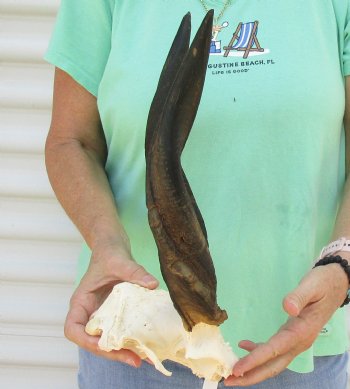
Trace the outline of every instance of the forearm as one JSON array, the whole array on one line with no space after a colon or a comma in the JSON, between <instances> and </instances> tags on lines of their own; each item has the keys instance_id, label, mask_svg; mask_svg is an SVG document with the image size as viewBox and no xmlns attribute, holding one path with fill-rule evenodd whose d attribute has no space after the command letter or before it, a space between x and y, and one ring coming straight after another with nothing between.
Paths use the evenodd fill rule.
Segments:
<instances>
[{"instance_id":1,"label":"forearm","mask_svg":"<svg viewBox=\"0 0 350 389\"><path fill-rule=\"evenodd\" d=\"M346 98L344 122L346 145L346 168L347 178L345 183L344 188L341 204L340 204L333 233L332 240L336 240L342 237L350 238L350 179L349 177L350 169L350 104L349 94L350 88L350 79L348 76L346 79L346 86L345 90ZM342 256L347 259L350 259L350 252L341 252Z\"/></svg>"},{"instance_id":2,"label":"forearm","mask_svg":"<svg viewBox=\"0 0 350 389\"><path fill-rule=\"evenodd\" d=\"M119 219L113 195L104 168L103 163L96 152L85 147L77 140L67 140L63 142L48 139L46 150L46 165L51 184L58 199L68 215L77 227L91 249L99 245L114 243L129 244L128 239Z\"/></svg>"},{"instance_id":3,"label":"forearm","mask_svg":"<svg viewBox=\"0 0 350 389\"><path fill-rule=\"evenodd\" d=\"M348 178L344 187L344 191L342 201L340 205L336 221L333 233L333 239L337 239L344 236L350 238L350 181Z\"/></svg>"}]
</instances>

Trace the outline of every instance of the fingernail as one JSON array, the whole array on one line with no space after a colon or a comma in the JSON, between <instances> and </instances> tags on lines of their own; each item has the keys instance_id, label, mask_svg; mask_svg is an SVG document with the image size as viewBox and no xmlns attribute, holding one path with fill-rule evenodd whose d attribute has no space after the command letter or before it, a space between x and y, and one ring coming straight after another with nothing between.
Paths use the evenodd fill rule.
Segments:
<instances>
[{"instance_id":1,"label":"fingernail","mask_svg":"<svg viewBox=\"0 0 350 389\"><path fill-rule=\"evenodd\" d=\"M142 278L142 282L147 285L153 284L157 283L157 281L154 277L150 275L147 275Z\"/></svg>"},{"instance_id":2,"label":"fingernail","mask_svg":"<svg viewBox=\"0 0 350 389\"><path fill-rule=\"evenodd\" d=\"M295 301L291 300L289 302L292 307L293 305L294 312L292 313L298 314L299 312L299 307L297 303Z\"/></svg>"},{"instance_id":3,"label":"fingernail","mask_svg":"<svg viewBox=\"0 0 350 389\"><path fill-rule=\"evenodd\" d=\"M234 379L233 380L229 380L225 381L225 386L240 386L241 382L240 380Z\"/></svg>"},{"instance_id":4,"label":"fingernail","mask_svg":"<svg viewBox=\"0 0 350 389\"><path fill-rule=\"evenodd\" d=\"M133 367L137 367L136 363L135 362L132 358L128 358L127 360L126 358L126 363Z\"/></svg>"}]
</instances>

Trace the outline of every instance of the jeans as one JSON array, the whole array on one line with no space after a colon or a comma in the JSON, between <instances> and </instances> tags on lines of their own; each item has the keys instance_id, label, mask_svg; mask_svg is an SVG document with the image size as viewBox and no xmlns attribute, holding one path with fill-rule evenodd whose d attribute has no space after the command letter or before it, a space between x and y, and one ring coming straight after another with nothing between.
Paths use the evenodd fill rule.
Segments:
<instances>
[{"instance_id":1,"label":"jeans","mask_svg":"<svg viewBox=\"0 0 350 389\"><path fill-rule=\"evenodd\" d=\"M203 389L203 380L194 376L188 368L170 361L167 361L163 364L173 373L171 377L167 377L158 371L151 365L145 362L138 369L125 364L108 360L94 355L80 348L79 353L79 365L78 380L80 389ZM348 355L347 353L334 356L314 357L315 368L313 372L309 373L297 373L287 369L275 377L258 384L248 387L254 389L347 389L347 367ZM220 382L218 388L222 389L226 387Z\"/></svg>"}]
</instances>

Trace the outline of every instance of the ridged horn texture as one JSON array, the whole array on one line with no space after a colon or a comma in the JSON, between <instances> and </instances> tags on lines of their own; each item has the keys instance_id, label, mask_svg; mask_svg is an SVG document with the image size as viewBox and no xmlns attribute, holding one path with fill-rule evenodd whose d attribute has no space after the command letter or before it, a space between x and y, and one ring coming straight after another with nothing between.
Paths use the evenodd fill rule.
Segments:
<instances>
[{"instance_id":1,"label":"ridged horn texture","mask_svg":"<svg viewBox=\"0 0 350 389\"><path fill-rule=\"evenodd\" d=\"M216 276L209 250L205 225L188 182L182 168L180 158L194 121L202 93L208 61L213 19L213 10L206 15L190 47L191 18L189 13L184 16L163 68L155 95L151 105L147 123L145 149L146 157L146 198L149 223L157 245L162 275L168 287L170 295L176 309L182 318L185 328L190 331L193 326L201 322L214 325L218 325L228 318L226 312L219 307L216 300Z\"/></svg>"}]
</instances>

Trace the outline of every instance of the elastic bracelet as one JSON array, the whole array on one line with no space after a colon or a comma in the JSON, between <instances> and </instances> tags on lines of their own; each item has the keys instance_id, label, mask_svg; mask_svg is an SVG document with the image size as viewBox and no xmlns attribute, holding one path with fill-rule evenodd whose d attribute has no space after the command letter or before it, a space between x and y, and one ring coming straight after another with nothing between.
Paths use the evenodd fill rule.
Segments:
<instances>
[{"instance_id":1,"label":"elastic bracelet","mask_svg":"<svg viewBox=\"0 0 350 389\"><path fill-rule=\"evenodd\" d=\"M332 255L340 251L350 251L350 240L345 237L342 237L337 240L330 243L327 246L323 247L323 248L318 259L320 259L330 255Z\"/></svg>"},{"instance_id":2,"label":"elastic bracelet","mask_svg":"<svg viewBox=\"0 0 350 389\"><path fill-rule=\"evenodd\" d=\"M348 278L349 284L350 286L350 266L347 260L343 259L341 256L337 255L335 256L327 256L321 259L317 262L315 263L314 268L318 266L328 265L329 264L336 263L340 265L344 270ZM350 289L349 287L346 298L341 306L342 307L350 303Z\"/></svg>"}]
</instances>

